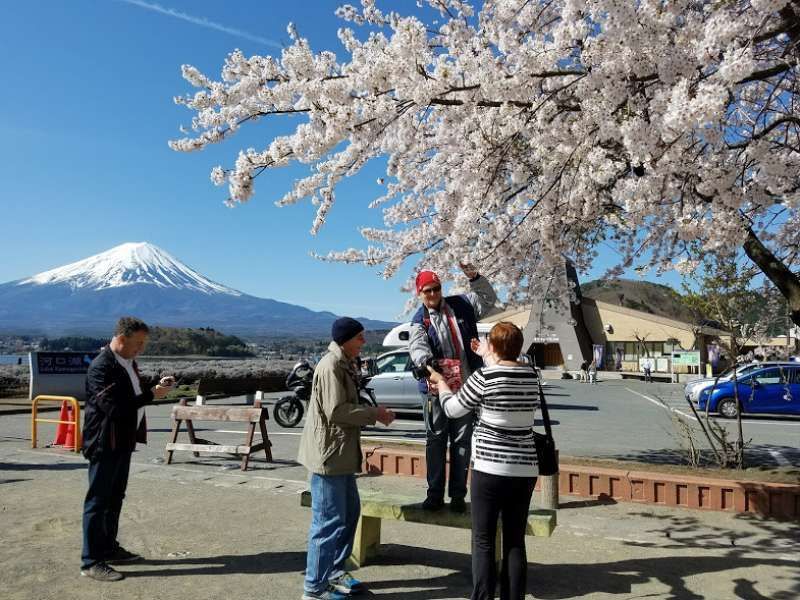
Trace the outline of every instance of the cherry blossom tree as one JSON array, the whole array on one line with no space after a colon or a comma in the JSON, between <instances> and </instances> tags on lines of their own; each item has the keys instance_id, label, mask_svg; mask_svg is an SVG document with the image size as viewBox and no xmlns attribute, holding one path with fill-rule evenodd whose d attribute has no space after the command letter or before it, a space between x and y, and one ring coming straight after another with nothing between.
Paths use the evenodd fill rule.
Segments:
<instances>
[{"instance_id":1,"label":"cherry blossom tree","mask_svg":"<svg viewBox=\"0 0 800 600\"><path fill-rule=\"evenodd\" d=\"M236 50L226 58L219 81L185 65L182 74L198 91L175 100L195 112L187 137L170 142L174 150L191 151L228 139L242 127L287 115L300 116L291 135L270 135L262 148L242 150L230 168L215 167L210 176L216 185L228 184L230 205L248 201L255 192L255 179L270 170L301 162L310 170L276 201L283 206L309 198L318 208L311 232L318 232L335 203L337 185L376 157L386 157L385 192L367 205L383 211L384 228L362 228L365 247L330 253L325 259L381 266L383 275L390 278L407 259L454 276L453 266L466 257L509 291L510 301L528 299L566 258L586 270L601 252L615 254L618 273L627 268L691 271L705 255L746 253L789 300L795 322L800 324L800 283L792 270L800 260L800 123L797 80L800 33L800 0L487 0L480 4L459 0L427 0L412 16L382 11L375 0L362 0L360 8L342 6L337 13L345 22L338 35L347 53L346 61L327 51L317 53L290 25L291 44L278 56L246 56Z\"/></svg>"}]
</instances>

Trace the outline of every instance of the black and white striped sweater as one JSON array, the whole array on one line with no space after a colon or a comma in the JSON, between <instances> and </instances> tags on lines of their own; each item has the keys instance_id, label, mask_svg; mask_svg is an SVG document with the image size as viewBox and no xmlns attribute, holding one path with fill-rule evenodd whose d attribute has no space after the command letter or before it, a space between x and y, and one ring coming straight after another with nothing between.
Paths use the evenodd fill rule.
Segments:
<instances>
[{"instance_id":1,"label":"black and white striped sweater","mask_svg":"<svg viewBox=\"0 0 800 600\"><path fill-rule=\"evenodd\" d=\"M538 466L532 428L537 410L540 406L537 378L533 368L526 366L495 365L482 368L473 373L456 394L442 394L441 401L444 412L451 418L461 417L475 410L479 415L472 438L472 457L474 470L504 476L533 477L538 476Z\"/></svg>"}]
</instances>

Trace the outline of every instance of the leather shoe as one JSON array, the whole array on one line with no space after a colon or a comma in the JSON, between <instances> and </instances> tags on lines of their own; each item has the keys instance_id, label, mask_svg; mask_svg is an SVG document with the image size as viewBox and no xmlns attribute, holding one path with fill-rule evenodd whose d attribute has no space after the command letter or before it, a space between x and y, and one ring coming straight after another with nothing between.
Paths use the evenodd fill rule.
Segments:
<instances>
[{"instance_id":1,"label":"leather shoe","mask_svg":"<svg viewBox=\"0 0 800 600\"><path fill-rule=\"evenodd\" d=\"M450 511L453 512L462 514L466 512L466 504L464 498L452 498L449 505Z\"/></svg>"},{"instance_id":2,"label":"leather shoe","mask_svg":"<svg viewBox=\"0 0 800 600\"><path fill-rule=\"evenodd\" d=\"M444 506L444 500L429 497L428 496L422 504L423 510L432 511L436 511L441 510Z\"/></svg>"},{"instance_id":3,"label":"leather shoe","mask_svg":"<svg viewBox=\"0 0 800 600\"><path fill-rule=\"evenodd\" d=\"M131 562L142 560L142 556L131 552L121 546L117 546L115 550L108 556L106 558L105 562L109 564L115 564Z\"/></svg>"}]
</instances>

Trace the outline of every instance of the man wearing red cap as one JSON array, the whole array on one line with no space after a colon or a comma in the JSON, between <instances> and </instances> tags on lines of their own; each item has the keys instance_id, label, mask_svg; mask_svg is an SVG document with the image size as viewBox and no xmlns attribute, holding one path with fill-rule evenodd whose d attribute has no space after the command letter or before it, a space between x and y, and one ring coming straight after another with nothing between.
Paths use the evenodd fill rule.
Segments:
<instances>
[{"instance_id":1,"label":"man wearing red cap","mask_svg":"<svg viewBox=\"0 0 800 600\"><path fill-rule=\"evenodd\" d=\"M410 358L416 366L423 369L437 361L448 359L459 367L461 381L465 381L473 371L482 366L482 359L471 349L471 341L478 338L477 321L488 314L497 305L497 296L490 283L480 275L473 265L461 263L460 267L469 280L471 292L466 294L443 297L441 281L437 274L431 271L421 271L416 278L416 291L422 305L413 317L409 343ZM467 476L471 454L472 417L468 415L457 419L448 419L435 397L436 387L429 390L426 379L419 379L426 429L426 456L428 491L423 506L426 510L440 510L444 504L448 439L450 444L450 480L449 484L450 508L456 512L464 512Z\"/></svg>"}]
</instances>

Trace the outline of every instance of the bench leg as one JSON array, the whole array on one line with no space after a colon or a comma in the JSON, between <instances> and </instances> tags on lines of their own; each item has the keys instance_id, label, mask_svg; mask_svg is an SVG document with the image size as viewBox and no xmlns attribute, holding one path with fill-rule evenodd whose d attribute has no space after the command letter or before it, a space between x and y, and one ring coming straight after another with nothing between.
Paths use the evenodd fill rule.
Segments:
<instances>
[{"instance_id":1,"label":"bench leg","mask_svg":"<svg viewBox=\"0 0 800 600\"><path fill-rule=\"evenodd\" d=\"M190 443L195 444L197 443L197 439L195 435L193 424L191 419L187 419L185 422L186 424L188 435L189 435ZM193 452L194 457L199 457L201 453L197 452Z\"/></svg>"},{"instance_id":2,"label":"bench leg","mask_svg":"<svg viewBox=\"0 0 800 600\"><path fill-rule=\"evenodd\" d=\"M265 453L267 462L273 462L273 458L271 450L271 441L269 440L265 421L263 419L259 421L260 430Z\"/></svg>"},{"instance_id":3,"label":"bench leg","mask_svg":"<svg viewBox=\"0 0 800 600\"><path fill-rule=\"evenodd\" d=\"M171 439L171 443L176 443L181 423L181 420L175 420L173 424ZM165 463L170 465L172 460L174 450L169 450L166 452Z\"/></svg>"},{"instance_id":4,"label":"bench leg","mask_svg":"<svg viewBox=\"0 0 800 600\"><path fill-rule=\"evenodd\" d=\"M245 471L247 468L250 456L250 450L253 445L253 440L256 424L257 423L249 423L247 431L245 445L247 448L247 453L242 458L241 466L241 470Z\"/></svg>"},{"instance_id":5,"label":"bench leg","mask_svg":"<svg viewBox=\"0 0 800 600\"><path fill-rule=\"evenodd\" d=\"M355 568L359 568L367 564L368 560L376 555L380 545L381 523L381 519L373 517L366 517L362 515L359 520L355 535L353 550L350 559L350 561Z\"/></svg>"}]
</instances>

